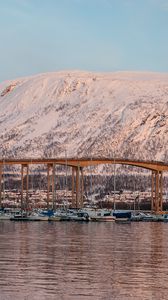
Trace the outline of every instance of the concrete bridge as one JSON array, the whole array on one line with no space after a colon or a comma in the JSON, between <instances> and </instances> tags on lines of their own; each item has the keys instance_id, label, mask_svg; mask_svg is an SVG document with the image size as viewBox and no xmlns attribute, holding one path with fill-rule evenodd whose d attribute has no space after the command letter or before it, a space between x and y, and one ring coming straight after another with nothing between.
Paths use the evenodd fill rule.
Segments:
<instances>
[{"instance_id":1,"label":"concrete bridge","mask_svg":"<svg viewBox=\"0 0 168 300\"><path fill-rule=\"evenodd\" d=\"M47 180L48 184L47 193L47 206L49 209L49 193L51 184L50 179L52 176L52 197L54 197L55 189L55 165L64 165L68 166L72 168L72 207L83 207L83 196L84 192L83 177L83 168L90 166L93 166L101 164L115 164L128 165L147 169L151 171L151 210L157 212L162 211L163 205L163 171L168 171L168 164L162 162L154 161L147 161L124 159L117 158L113 159L104 157L96 157L88 158L90 157L76 158L67 158L30 158L20 159L6 158L0 160L0 204L1 206L2 192L2 178L4 166L9 165L21 165L21 207L23 207L23 180L26 175L26 203L28 203L28 197L29 175L29 166L37 164L47 165Z\"/></svg>"}]
</instances>

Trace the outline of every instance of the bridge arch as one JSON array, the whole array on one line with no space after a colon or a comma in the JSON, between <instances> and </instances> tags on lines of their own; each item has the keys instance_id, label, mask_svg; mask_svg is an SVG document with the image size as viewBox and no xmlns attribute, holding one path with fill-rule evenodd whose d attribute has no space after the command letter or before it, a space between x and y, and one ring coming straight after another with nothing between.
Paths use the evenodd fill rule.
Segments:
<instances>
[{"instance_id":1,"label":"bridge arch","mask_svg":"<svg viewBox=\"0 0 168 300\"><path fill-rule=\"evenodd\" d=\"M73 178L76 171L76 190L77 198L76 200L77 206L82 206L82 202L79 195L80 191L80 186L79 188L80 180L80 171L83 179L83 169L84 167L100 165L101 164L113 164L128 165L143 168L152 171L152 187L151 191L152 209L154 211L162 211L163 203L163 199L162 195L163 191L163 182L162 177L163 171L168 171L168 164L162 162L156 161L150 161L136 160L116 158L97 157L69 158L65 158L30 158L20 159L6 158L0 160L0 203L1 201L1 190L2 170L2 166L7 165L17 165L17 164L21 165L22 191L23 195L23 172L26 168L27 184L27 190L28 188L28 173L29 165L36 164L43 164L47 165L47 176L49 179L49 170L51 167L53 171L55 165L66 165L72 167L72 183L74 182ZM48 194L47 198L49 199L49 187L48 190Z\"/></svg>"}]
</instances>

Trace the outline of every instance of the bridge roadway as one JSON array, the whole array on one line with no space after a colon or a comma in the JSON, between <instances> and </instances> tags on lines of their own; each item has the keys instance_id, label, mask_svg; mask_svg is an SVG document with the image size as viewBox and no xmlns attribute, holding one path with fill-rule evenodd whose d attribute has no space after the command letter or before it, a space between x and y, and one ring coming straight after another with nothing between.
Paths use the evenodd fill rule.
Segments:
<instances>
[{"instance_id":1,"label":"bridge roadway","mask_svg":"<svg viewBox=\"0 0 168 300\"><path fill-rule=\"evenodd\" d=\"M0 165L13 165L18 164L23 165L30 164L28 165L35 164L51 164L65 165L73 167L84 167L102 164L116 164L129 165L143 168L155 171L168 171L168 163L161 162L157 161L149 161L137 160L133 160L118 158L113 159L104 157L104 158L95 157L91 158L86 157L82 158L67 158L63 157L65 158L28 158L22 159L24 158L18 159L9 158L1 159L0 161Z\"/></svg>"},{"instance_id":2,"label":"bridge roadway","mask_svg":"<svg viewBox=\"0 0 168 300\"><path fill-rule=\"evenodd\" d=\"M132 160L126 159L117 158L95 157L69 158L71 157L65 158L24 158L18 159L10 158L0 159L0 206L1 204L1 193L3 166L8 165L21 165L21 206L23 206L24 172L26 168L26 203L28 203L29 172L29 165L36 164L42 164L47 165L48 191L47 189L47 206L49 209L49 195L51 182L50 181L50 172L52 169L52 197L54 198L55 191L54 190L55 165L66 165L72 167L72 207L83 207L83 196L84 192L83 185L83 168L85 167L97 165L102 164L115 164L128 165L147 169L152 171L151 182L151 210L157 212L162 211L163 201L162 195L163 193L163 181L162 177L163 171L168 171L168 164L163 162L155 161ZM76 174L76 180L74 179Z\"/></svg>"}]
</instances>

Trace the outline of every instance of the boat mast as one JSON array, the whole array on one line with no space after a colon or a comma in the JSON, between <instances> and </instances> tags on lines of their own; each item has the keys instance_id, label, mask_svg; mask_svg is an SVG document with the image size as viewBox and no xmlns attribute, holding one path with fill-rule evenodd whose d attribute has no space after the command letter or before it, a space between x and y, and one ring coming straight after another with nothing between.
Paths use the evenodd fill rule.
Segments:
<instances>
[{"instance_id":1,"label":"boat mast","mask_svg":"<svg viewBox=\"0 0 168 300\"><path fill-rule=\"evenodd\" d=\"M116 170L115 157L115 152L114 155L114 212L116 209L116 177L115 179L116 174Z\"/></svg>"},{"instance_id":2,"label":"boat mast","mask_svg":"<svg viewBox=\"0 0 168 300\"><path fill-rule=\"evenodd\" d=\"M5 202L5 157L3 160L3 206Z\"/></svg>"},{"instance_id":3,"label":"boat mast","mask_svg":"<svg viewBox=\"0 0 168 300\"><path fill-rule=\"evenodd\" d=\"M67 152L65 149L65 154L66 168L66 183L65 181L66 189L65 193L66 205L66 209L67 211L67 206L68 202L67 198L68 190L67 191L68 187L67 176L68 171L67 168Z\"/></svg>"},{"instance_id":4,"label":"boat mast","mask_svg":"<svg viewBox=\"0 0 168 300\"><path fill-rule=\"evenodd\" d=\"M91 173L90 182L91 196L91 208L93 204L92 194L93 190L92 192L92 163L91 166ZM92 160L92 155L91 157L91 162Z\"/></svg>"}]
</instances>

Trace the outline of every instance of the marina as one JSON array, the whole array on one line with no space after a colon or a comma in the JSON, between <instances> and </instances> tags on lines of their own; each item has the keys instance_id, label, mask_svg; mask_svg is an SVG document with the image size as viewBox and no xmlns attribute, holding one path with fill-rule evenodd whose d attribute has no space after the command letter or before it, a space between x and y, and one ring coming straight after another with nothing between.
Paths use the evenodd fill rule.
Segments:
<instances>
[{"instance_id":1,"label":"marina","mask_svg":"<svg viewBox=\"0 0 168 300\"><path fill-rule=\"evenodd\" d=\"M45 211L47 210L39 210L28 212L19 210L17 211L12 211L12 210L7 213L0 209L0 221L10 220L13 221L51 221L49 222L56 221L60 221L93 222L114 222L118 223L141 222L168 222L168 211L161 214L153 214L148 212L138 211L140 212L130 211L118 210L97 209L85 208L83 209L61 209L53 211L54 210Z\"/></svg>"}]
</instances>

